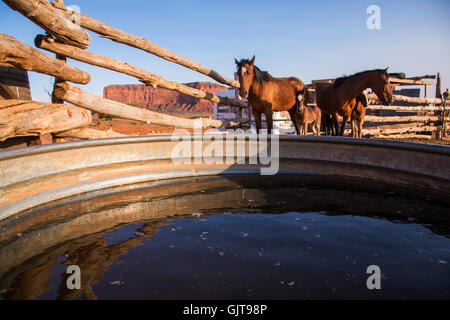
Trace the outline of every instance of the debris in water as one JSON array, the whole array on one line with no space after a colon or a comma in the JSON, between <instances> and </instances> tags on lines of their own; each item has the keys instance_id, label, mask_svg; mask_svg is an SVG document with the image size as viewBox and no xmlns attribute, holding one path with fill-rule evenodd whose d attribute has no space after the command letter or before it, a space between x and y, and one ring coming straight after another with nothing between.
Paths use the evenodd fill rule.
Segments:
<instances>
[{"instance_id":1,"label":"debris in water","mask_svg":"<svg viewBox=\"0 0 450 320\"><path fill-rule=\"evenodd\" d=\"M219 252L219 255L224 256L224 252Z\"/></svg>"},{"instance_id":2,"label":"debris in water","mask_svg":"<svg viewBox=\"0 0 450 320\"><path fill-rule=\"evenodd\" d=\"M200 213L194 213L191 215L198 218L203 214Z\"/></svg>"},{"instance_id":3,"label":"debris in water","mask_svg":"<svg viewBox=\"0 0 450 320\"><path fill-rule=\"evenodd\" d=\"M248 233L242 232L241 231L242 237L243 238L244 238L248 236Z\"/></svg>"},{"instance_id":4,"label":"debris in water","mask_svg":"<svg viewBox=\"0 0 450 320\"><path fill-rule=\"evenodd\" d=\"M113 281L115 282L110 282L110 285L120 286L125 284L125 282L121 281Z\"/></svg>"},{"instance_id":5,"label":"debris in water","mask_svg":"<svg viewBox=\"0 0 450 320\"><path fill-rule=\"evenodd\" d=\"M447 262L443 260L440 260L439 258L438 263L441 264L447 264Z\"/></svg>"},{"instance_id":6,"label":"debris in water","mask_svg":"<svg viewBox=\"0 0 450 320\"><path fill-rule=\"evenodd\" d=\"M288 284L290 286L294 286L295 285L295 281L293 281Z\"/></svg>"}]
</instances>

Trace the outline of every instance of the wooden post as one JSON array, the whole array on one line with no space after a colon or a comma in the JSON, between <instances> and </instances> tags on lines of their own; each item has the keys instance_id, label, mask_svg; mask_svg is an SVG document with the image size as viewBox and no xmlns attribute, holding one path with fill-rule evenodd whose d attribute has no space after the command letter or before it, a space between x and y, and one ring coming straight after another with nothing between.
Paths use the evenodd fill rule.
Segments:
<instances>
[{"instance_id":1,"label":"wooden post","mask_svg":"<svg viewBox=\"0 0 450 320\"><path fill-rule=\"evenodd\" d=\"M54 93L57 97L75 105L101 113L104 113L123 118L140 121L148 123L154 123L169 126L192 129L196 128L197 121L193 120L177 117L155 112L149 110L137 108L111 100L102 98L90 93L84 91L79 88L68 83L59 83ZM202 128L213 127L222 127L226 125L226 123L217 120L205 119L200 119L200 124Z\"/></svg>"},{"instance_id":2,"label":"wooden post","mask_svg":"<svg viewBox=\"0 0 450 320\"><path fill-rule=\"evenodd\" d=\"M73 18L74 12L69 10L66 15L62 14L60 10L55 9L47 0L3 0L4 3L14 10L19 12L40 26L50 34L54 35L60 41L82 48L87 48L90 42L89 34L78 25L73 22ZM60 4L59 0L56 4Z\"/></svg>"},{"instance_id":3,"label":"wooden post","mask_svg":"<svg viewBox=\"0 0 450 320\"><path fill-rule=\"evenodd\" d=\"M82 14L80 16L80 23L82 27L97 33L101 35L102 37L140 49L169 61L173 62L208 76L221 83L237 88L239 88L239 82L221 75L216 71L197 62L175 53L144 38L136 36L110 26L99 21ZM69 12L67 7L59 5L53 2L52 5L67 16Z\"/></svg>"},{"instance_id":4,"label":"wooden post","mask_svg":"<svg viewBox=\"0 0 450 320\"><path fill-rule=\"evenodd\" d=\"M85 84L89 83L91 78L89 74L76 68L70 66L21 42L14 38L1 33L0 34L0 61L2 64L20 69L42 73L68 81L81 84Z\"/></svg>"},{"instance_id":5,"label":"wooden post","mask_svg":"<svg viewBox=\"0 0 450 320\"><path fill-rule=\"evenodd\" d=\"M436 83L436 92L435 97L441 99L442 99L442 95L441 82L441 78L440 73L437 73L436 80L437 78Z\"/></svg>"},{"instance_id":6,"label":"wooden post","mask_svg":"<svg viewBox=\"0 0 450 320\"><path fill-rule=\"evenodd\" d=\"M442 122L442 126L440 130L433 132L433 138L440 140L446 135L445 128L446 124L445 113L445 108L444 106L444 110L442 112L436 111L434 114L441 117ZM441 77L439 71L436 76L436 90L435 97L439 99L443 99L441 88ZM446 101L443 101L443 105L445 106L445 102Z\"/></svg>"},{"instance_id":7,"label":"wooden post","mask_svg":"<svg viewBox=\"0 0 450 320\"><path fill-rule=\"evenodd\" d=\"M42 103L31 101L11 100L0 101L0 142L12 137L31 136L37 136L49 133L65 131L86 126L92 121L91 115L88 110L74 106Z\"/></svg>"},{"instance_id":8,"label":"wooden post","mask_svg":"<svg viewBox=\"0 0 450 320\"><path fill-rule=\"evenodd\" d=\"M57 42L51 37L42 35L38 35L35 40L35 45L40 48L74 59L90 64L105 68L132 76L142 80L142 82L148 85L157 86L191 96L211 101L214 103L220 103L226 105L231 105L243 108L243 107L247 107L247 104L241 101L224 97L219 97L213 94L172 81L168 81L160 76L122 61L117 60L68 45Z\"/></svg>"}]
</instances>

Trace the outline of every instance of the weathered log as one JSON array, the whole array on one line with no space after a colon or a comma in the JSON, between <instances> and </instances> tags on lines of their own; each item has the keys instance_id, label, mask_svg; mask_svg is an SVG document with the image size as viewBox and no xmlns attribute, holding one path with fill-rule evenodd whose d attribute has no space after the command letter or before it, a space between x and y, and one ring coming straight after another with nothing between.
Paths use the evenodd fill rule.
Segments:
<instances>
[{"instance_id":1,"label":"weathered log","mask_svg":"<svg viewBox=\"0 0 450 320\"><path fill-rule=\"evenodd\" d=\"M128 137L128 135L123 134L116 132L112 129L104 130L99 130L91 128L79 128L68 131L57 133L55 136L59 138L73 138L85 140L96 139L110 138L123 137Z\"/></svg>"},{"instance_id":2,"label":"weathered log","mask_svg":"<svg viewBox=\"0 0 450 320\"><path fill-rule=\"evenodd\" d=\"M435 126L410 126L412 127L394 128L390 129L386 128L380 129L382 128L364 128L363 131L363 135L372 135L370 136L377 135L400 134L412 132L431 132L439 129L441 127Z\"/></svg>"},{"instance_id":3,"label":"weathered log","mask_svg":"<svg viewBox=\"0 0 450 320\"><path fill-rule=\"evenodd\" d=\"M41 103L32 101L11 100L0 101L0 142L12 137L29 136L36 136L44 134L65 131L86 126L92 121L91 112L85 109L73 106Z\"/></svg>"},{"instance_id":4,"label":"weathered log","mask_svg":"<svg viewBox=\"0 0 450 320\"><path fill-rule=\"evenodd\" d=\"M442 119L438 116L365 116L364 121L367 122L374 122L378 123L387 122L421 122L438 121Z\"/></svg>"},{"instance_id":5,"label":"weathered log","mask_svg":"<svg viewBox=\"0 0 450 320\"><path fill-rule=\"evenodd\" d=\"M128 45L140 49L169 61L173 62L208 76L221 83L237 88L239 88L239 82L221 75L216 71L201 64L171 51L144 38L136 36L113 27L82 14L80 16L80 23L82 27L92 31L101 35L102 37L110 39L116 42ZM70 12L67 7L52 3L53 6L68 16Z\"/></svg>"},{"instance_id":6,"label":"weathered log","mask_svg":"<svg viewBox=\"0 0 450 320\"><path fill-rule=\"evenodd\" d=\"M370 105L365 109L370 110L393 110L397 112L414 112L435 111L442 111L444 107L440 106L398 106L390 105L392 106L374 105Z\"/></svg>"},{"instance_id":7,"label":"weathered log","mask_svg":"<svg viewBox=\"0 0 450 320\"><path fill-rule=\"evenodd\" d=\"M427 98L411 97L399 95L393 95L394 99L394 101L406 102L416 104L432 104L439 105L443 103L442 99L436 98ZM378 97L374 94L369 94L368 97L371 100L378 100Z\"/></svg>"},{"instance_id":8,"label":"weathered log","mask_svg":"<svg viewBox=\"0 0 450 320\"><path fill-rule=\"evenodd\" d=\"M414 80L430 79L436 79L436 75L423 75L423 76L409 77L405 79Z\"/></svg>"},{"instance_id":9,"label":"weathered log","mask_svg":"<svg viewBox=\"0 0 450 320\"><path fill-rule=\"evenodd\" d=\"M90 82L90 75L86 72L70 66L21 42L14 38L1 33L0 34L0 61L9 66L30 71L33 71L49 75L72 82L82 84L86 84Z\"/></svg>"},{"instance_id":10,"label":"weathered log","mask_svg":"<svg viewBox=\"0 0 450 320\"><path fill-rule=\"evenodd\" d=\"M42 35L38 35L35 39L35 45L39 48L43 49L77 60L93 65L105 68L132 76L137 78L148 85L157 86L191 96L207 100L225 105L229 105L246 108L247 104L240 100L217 96L213 94L197 89L171 81L166 80L160 76L122 61L110 58L105 56L90 52L68 45L57 42L51 37Z\"/></svg>"},{"instance_id":11,"label":"weathered log","mask_svg":"<svg viewBox=\"0 0 450 320\"><path fill-rule=\"evenodd\" d=\"M411 138L418 139L424 139L431 140L433 136L429 135L421 134L409 133L405 133L407 134L403 134L383 135L376 135L372 136L372 138L389 139L408 139L406 138L413 139Z\"/></svg>"},{"instance_id":12,"label":"weathered log","mask_svg":"<svg viewBox=\"0 0 450 320\"><path fill-rule=\"evenodd\" d=\"M90 93L84 91L79 88L68 83L61 83L56 85L55 96L68 102L90 110L115 116L128 119L140 121L148 123L153 123L181 128L196 128L197 122L203 128L210 127L222 127L227 124L219 120L201 119L198 121L168 115L130 106L122 103L107 99L102 98Z\"/></svg>"},{"instance_id":13,"label":"weathered log","mask_svg":"<svg viewBox=\"0 0 450 320\"><path fill-rule=\"evenodd\" d=\"M410 85L433 85L434 83L435 82L429 81L418 80L410 79L402 79L390 77L389 79L391 84Z\"/></svg>"},{"instance_id":14,"label":"weathered log","mask_svg":"<svg viewBox=\"0 0 450 320\"><path fill-rule=\"evenodd\" d=\"M59 10L55 9L47 0L3 0L3 2L13 9L19 12L40 26L50 34L54 35L59 40L81 48L88 48L90 41L90 35L78 25L74 23L74 15L79 15L69 8L66 15Z\"/></svg>"}]
</instances>

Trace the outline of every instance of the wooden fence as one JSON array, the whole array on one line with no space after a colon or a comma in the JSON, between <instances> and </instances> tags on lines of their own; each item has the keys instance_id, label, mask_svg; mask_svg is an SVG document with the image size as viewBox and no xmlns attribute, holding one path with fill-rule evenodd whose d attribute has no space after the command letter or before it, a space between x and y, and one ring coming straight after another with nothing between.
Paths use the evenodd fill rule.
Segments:
<instances>
[{"instance_id":1,"label":"wooden fence","mask_svg":"<svg viewBox=\"0 0 450 320\"><path fill-rule=\"evenodd\" d=\"M239 82L223 76L214 70L194 61L172 52L145 39L122 31L84 15L76 13L78 19L73 19L74 12L60 1L50 2L46 0L33 1L23 0L3 0L8 6L24 15L47 31L48 35L36 35L35 46L56 54L54 58L21 42L10 36L0 33L0 65L42 73L55 77L55 83L52 102L56 103L69 102L79 107L123 118L176 127L192 129L200 123L203 128L214 127L223 127L239 125L239 122L221 121L204 118L199 121L177 117L134 107L93 95L69 83L86 84L92 80L88 73L66 64L66 57L86 63L129 75L135 77L145 84L164 88L197 98L208 100L215 103L231 105L241 108L247 108L248 104L240 100L222 97L172 81L168 81L161 76L142 69L123 61L119 61L99 54L87 51L90 41L89 35L83 28L96 32L101 36L148 52L206 75L219 82L237 88L239 87ZM45 126L45 132L50 132L56 136L85 139L91 135L95 138L100 137L115 137L123 135L110 131L101 132L86 128L86 124L71 116L77 110L67 106L68 112L59 114L65 124L71 123L71 130L61 132L61 126L48 121ZM23 129L21 123L14 123L18 130L0 130L0 141L13 137L28 135L38 135L42 133L41 126L42 122L53 117L53 109L47 104L34 103L35 108L39 108L41 122L37 121L34 129L29 122ZM2 116L0 123L18 112L26 112L24 104L17 100L15 104L0 101ZM18 105L23 106L17 111Z\"/></svg>"}]
</instances>

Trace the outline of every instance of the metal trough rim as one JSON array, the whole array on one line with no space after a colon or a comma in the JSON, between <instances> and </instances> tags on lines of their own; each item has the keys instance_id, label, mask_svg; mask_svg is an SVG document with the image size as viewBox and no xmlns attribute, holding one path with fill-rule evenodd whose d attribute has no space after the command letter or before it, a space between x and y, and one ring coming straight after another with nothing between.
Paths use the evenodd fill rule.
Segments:
<instances>
[{"instance_id":1,"label":"metal trough rim","mask_svg":"<svg viewBox=\"0 0 450 320\"><path fill-rule=\"evenodd\" d=\"M0 151L0 161L8 159L44 153L90 147L134 143L157 142L172 141L172 137L189 137L195 140L201 140L204 135L163 135L159 136L142 136L132 137L110 138L91 140L62 143L47 145L28 147L10 150ZM346 137L314 136L307 136L279 135L279 141L319 142L361 146L383 147L385 148L418 151L446 155L450 155L450 147L445 146L397 141L391 141L372 139L357 139ZM239 140L245 139L245 136L237 135L230 135Z\"/></svg>"}]
</instances>

